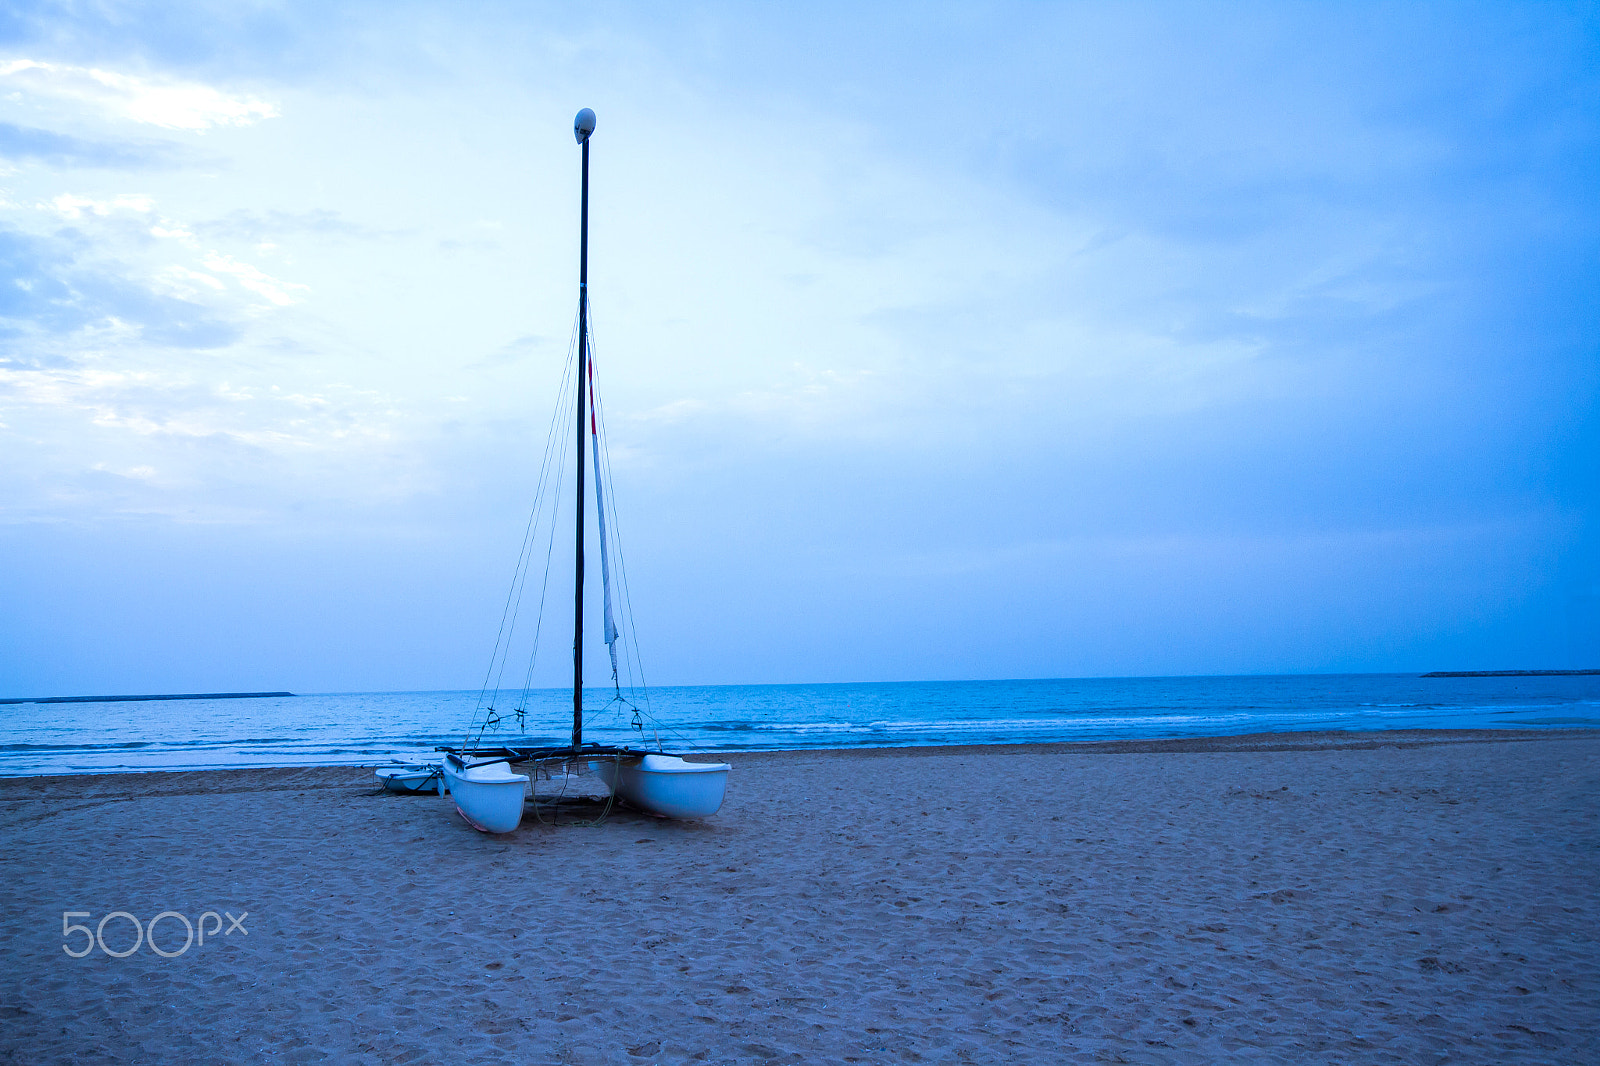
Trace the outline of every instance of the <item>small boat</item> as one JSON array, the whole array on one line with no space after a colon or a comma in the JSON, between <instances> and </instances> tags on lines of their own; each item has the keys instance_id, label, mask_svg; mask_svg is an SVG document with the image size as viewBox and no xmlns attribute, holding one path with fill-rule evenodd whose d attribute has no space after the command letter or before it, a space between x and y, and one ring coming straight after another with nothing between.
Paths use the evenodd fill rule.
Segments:
<instances>
[{"instance_id":1,"label":"small boat","mask_svg":"<svg viewBox=\"0 0 1600 1066\"><path fill-rule=\"evenodd\" d=\"M445 784L440 763L427 764L408 764L377 769L374 774L387 790L400 793L417 793L435 790L441 797L444 793Z\"/></svg>"},{"instance_id":2,"label":"small boat","mask_svg":"<svg viewBox=\"0 0 1600 1066\"><path fill-rule=\"evenodd\" d=\"M532 794L528 778L512 772L511 764L531 765L541 773L558 766L565 775L585 770L598 776L615 797L648 814L669 818L703 818L718 812L723 802L729 763L693 763L667 752L584 742L583 675L585 520L585 437L593 441L594 499L603 586L603 636L610 652L613 682L617 684L619 631L613 619L606 495L601 484L601 438L596 412L598 406L590 349L588 272L589 160L596 115L586 107L575 118L574 133L582 149L582 168L578 311L576 337L576 467L575 592L573 632L573 713L570 745L481 747L474 741L446 751L442 773L457 809L468 823L483 832L506 833L516 829L522 817L524 793ZM638 728L640 709L624 701L618 684L616 700L632 708ZM503 721L490 705L484 723ZM514 712L520 725L524 710ZM520 595L507 599L520 604ZM514 577L513 591L521 588Z\"/></svg>"},{"instance_id":3,"label":"small boat","mask_svg":"<svg viewBox=\"0 0 1600 1066\"><path fill-rule=\"evenodd\" d=\"M443 767L443 774L457 811L473 828L485 833L507 833L516 829L521 821L525 797L529 790L530 778L512 772L505 758L479 760L451 753L446 755Z\"/></svg>"}]
</instances>

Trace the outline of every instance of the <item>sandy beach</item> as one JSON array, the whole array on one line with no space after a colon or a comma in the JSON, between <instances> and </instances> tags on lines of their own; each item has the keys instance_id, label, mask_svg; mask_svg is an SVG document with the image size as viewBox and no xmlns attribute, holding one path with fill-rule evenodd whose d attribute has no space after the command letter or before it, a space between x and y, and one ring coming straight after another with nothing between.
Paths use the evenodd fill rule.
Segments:
<instances>
[{"instance_id":1,"label":"sandy beach","mask_svg":"<svg viewBox=\"0 0 1600 1066\"><path fill-rule=\"evenodd\" d=\"M619 810L597 828L551 828L530 820L505 838L476 834L438 797L375 793L370 769L253 770L0 780L0 914L7 954L0 972L0 1060L20 1062L1071 1062L1600 1062L1600 734L1568 732L1324 734L1116 744L776 753L735 756L726 807L705 823L670 823ZM118 959L90 942L120 953L135 944L133 924L116 911L159 922L153 941ZM185 950L185 919L207 933Z\"/></svg>"}]
</instances>

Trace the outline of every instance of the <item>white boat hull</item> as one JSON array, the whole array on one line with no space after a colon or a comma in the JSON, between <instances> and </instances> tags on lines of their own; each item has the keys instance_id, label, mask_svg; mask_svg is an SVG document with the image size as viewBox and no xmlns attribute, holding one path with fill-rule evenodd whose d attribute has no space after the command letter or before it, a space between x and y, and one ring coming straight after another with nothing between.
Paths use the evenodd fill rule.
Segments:
<instances>
[{"instance_id":1,"label":"white boat hull","mask_svg":"<svg viewBox=\"0 0 1600 1066\"><path fill-rule=\"evenodd\" d=\"M651 754L624 760L599 759L590 761L590 768L612 791L616 797L647 813L661 817L680 819L704 818L716 813L723 803L730 764L691 763L675 756Z\"/></svg>"},{"instance_id":2,"label":"white boat hull","mask_svg":"<svg viewBox=\"0 0 1600 1066\"><path fill-rule=\"evenodd\" d=\"M512 773L504 761L482 764L471 764L459 769L448 757L443 766L444 777L456 809L472 828L488 833L508 833L519 827L529 782L529 777Z\"/></svg>"},{"instance_id":3,"label":"white boat hull","mask_svg":"<svg viewBox=\"0 0 1600 1066\"><path fill-rule=\"evenodd\" d=\"M416 793L426 791L435 791L442 796L445 787L440 766L436 764L378 768L374 774L385 788L391 791L403 793Z\"/></svg>"}]
</instances>

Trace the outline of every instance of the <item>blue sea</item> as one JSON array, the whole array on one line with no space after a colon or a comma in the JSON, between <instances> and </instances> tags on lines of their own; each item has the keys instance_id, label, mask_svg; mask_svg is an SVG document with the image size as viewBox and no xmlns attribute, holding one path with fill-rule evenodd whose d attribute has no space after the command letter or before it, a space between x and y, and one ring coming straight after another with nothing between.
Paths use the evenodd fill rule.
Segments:
<instances>
[{"instance_id":1,"label":"blue sea","mask_svg":"<svg viewBox=\"0 0 1600 1066\"><path fill-rule=\"evenodd\" d=\"M586 691L586 741L662 745L669 751L698 752L1144 739L1323 730L1600 727L1600 676L1431 678L1414 675L1309 675L662 687L635 701L641 714L609 700L609 690ZM434 757L435 746L462 742L479 710L478 692L322 693L268 698L0 706L0 776L243 767L366 764ZM570 725L571 691L541 690L531 693L518 730L510 700L497 707L503 724L481 734L485 747L524 737L539 743L565 743Z\"/></svg>"}]
</instances>

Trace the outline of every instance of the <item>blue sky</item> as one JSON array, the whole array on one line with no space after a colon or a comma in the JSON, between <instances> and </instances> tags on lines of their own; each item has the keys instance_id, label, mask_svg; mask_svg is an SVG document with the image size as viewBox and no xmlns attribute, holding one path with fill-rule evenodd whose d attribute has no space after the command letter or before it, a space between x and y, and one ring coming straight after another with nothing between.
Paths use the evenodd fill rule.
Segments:
<instances>
[{"instance_id":1,"label":"blue sky","mask_svg":"<svg viewBox=\"0 0 1600 1066\"><path fill-rule=\"evenodd\" d=\"M278 688L312 691L469 687L481 678L522 527L575 306L577 152L569 127L579 106L595 108L593 274L597 345L641 644L653 680L685 683L1600 666L1600 207L1600 9L1592 4L565 5L111 4L11 6L0 22L0 690L7 694Z\"/></svg>"}]
</instances>

